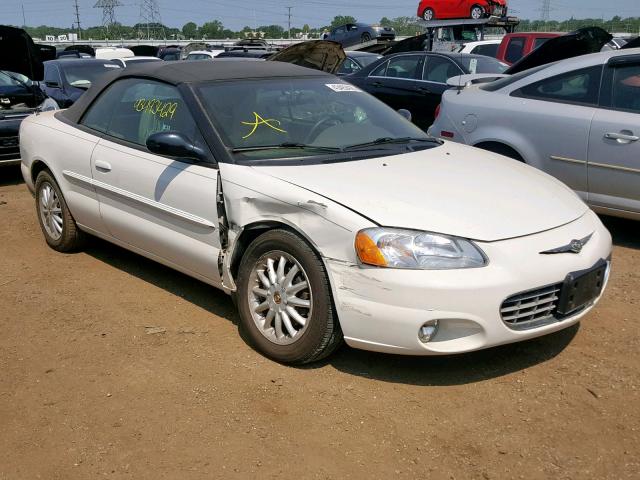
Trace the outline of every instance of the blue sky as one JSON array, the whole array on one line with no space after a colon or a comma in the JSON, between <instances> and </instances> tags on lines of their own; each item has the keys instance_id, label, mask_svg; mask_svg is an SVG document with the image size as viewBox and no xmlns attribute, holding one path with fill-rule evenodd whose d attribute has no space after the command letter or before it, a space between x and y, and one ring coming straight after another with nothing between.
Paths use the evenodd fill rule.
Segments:
<instances>
[{"instance_id":1,"label":"blue sky","mask_svg":"<svg viewBox=\"0 0 640 480\"><path fill-rule=\"evenodd\" d=\"M344 1L334 0L251 0L242 2L229 0L157 0L163 22L169 26L180 27L188 21L194 21L199 24L215 19L221 20L227 28L239 29L246 25L278 24L285 26L287 22L287 6L292 6L292 25L299 26L307 23L313 26L327 25L336 14L351 15L364 22L377 22L383 16L394 17L415 15L418 0L371 0L367 1L359 0ZM22 25L22 6L23 4L27 25L71 26L74 19L74 0L0 0L0 23ZM640 0L552 0L552 17L557 19L576 18L610 18L615 15L625 17L640 16ZM543 0L510 0L510 9L520 17L534 19L540 17L540 6ZM116 19L125 24L138 23L140 13L139 0L118 0L124 5L116 9ZM82 26L93 26L101 23L101 10L92 8L97 0L78 0Z\"/></svg>"}]
</instances>

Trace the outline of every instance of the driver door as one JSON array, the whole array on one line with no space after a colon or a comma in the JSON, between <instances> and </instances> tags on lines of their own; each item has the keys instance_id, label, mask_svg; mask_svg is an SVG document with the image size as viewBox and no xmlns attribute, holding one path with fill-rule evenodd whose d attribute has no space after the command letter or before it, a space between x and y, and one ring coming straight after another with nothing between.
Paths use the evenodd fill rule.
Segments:
<instances>
[{"instance_id":1,"label":"driver door","mask_svg":"<svg viewBox=\"0 0 640 480\"><path fill-rule=\"evenodd\" d=\"M85 127L102 131L104 135L94 150L91 160L91 170L100 205L100 213L108 233L116 239L139 252L193 276L216 285L221 283L218 267L220 247L216 206L217 179L218 171L214 163L199 163L152 154L145 146L148 136L159 131L178 131L207 150L198 128L181 94L176 87L150 80L136 79L124 79L116 82L95 102L83 120Z\"/></svg>"}]
</instances>

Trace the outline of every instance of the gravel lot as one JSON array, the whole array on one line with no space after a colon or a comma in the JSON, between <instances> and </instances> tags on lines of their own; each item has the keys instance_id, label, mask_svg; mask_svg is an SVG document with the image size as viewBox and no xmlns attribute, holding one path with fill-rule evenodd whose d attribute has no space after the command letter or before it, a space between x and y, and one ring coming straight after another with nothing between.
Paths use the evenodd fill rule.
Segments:
<instances>
[{"instance_id":1,"label":"gravel lot","mask_svg":"<svg viewBox=\"0 0 640 480\"><path fill-rule=\"evenodd\" d=\"M615 240L613 274L604 300L579 326L537 340L456 357L438 358L405 358L357 351L345 347L325 362L305 368L290 368L271 362L249 348L238 335L233 304L227 296L206 285L95 238L83 253L66 255L48 249L37 225L33 199L20 179L19 168L0 168L0 417L0 480L124 478L138 479L285 478L339 479L350 478L541 479L640 478L640 236L637 222L605 218Z\"/></svg>"}]
</instances>

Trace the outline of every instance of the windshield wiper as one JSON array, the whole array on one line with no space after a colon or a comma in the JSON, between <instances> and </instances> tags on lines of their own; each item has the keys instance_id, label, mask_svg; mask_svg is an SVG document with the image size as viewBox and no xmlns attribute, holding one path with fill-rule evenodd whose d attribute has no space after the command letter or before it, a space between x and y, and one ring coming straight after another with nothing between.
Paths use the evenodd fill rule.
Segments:
<instances>
[{"instance_id":1,"label":"windshield wiper","mask_svg":"<svg viewBox=\"0 0 640 480\"><path fill-rule=\"evenodd\" d=\"M400 137L396 138L392 137L382 137L373 141L357 144L350 145L343 148L343 152L357 150L363 148L373 147L385 145L398 144L403 144L411 142L424 142L441 144L440 140L430 137Z\"/></svg>"},{"instance_id":2,"label":"windshield wiper","mask_svg":"<svg viewBox=\"0 0 640 480\"><path fill-rule=\"evenodd\" d=\"M271 150L294 149L313 150L334 153L341 153L342 149L338 147L330 147L291 142L286 142L276 145L270 145L247 147L240 147L232 149L232 153L250 152L254 151Z\"/></svg>"}]
</instances>

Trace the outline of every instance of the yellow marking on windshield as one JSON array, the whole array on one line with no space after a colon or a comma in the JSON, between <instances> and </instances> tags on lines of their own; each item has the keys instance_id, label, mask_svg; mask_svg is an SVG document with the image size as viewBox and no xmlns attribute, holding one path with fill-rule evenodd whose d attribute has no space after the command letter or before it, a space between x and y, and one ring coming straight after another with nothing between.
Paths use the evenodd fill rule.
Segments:
<instances>
[{"instance_id":1,"label":"yellow marking on windshield","mask_svg":"<svg viewBox=\"0 0 640 480\"><path fill-rule=\"evenodd\" d=\"M247 122L243 121L241 122L243 125L252 126L252 130L246 135L241 138L246 139L251 137L257 130L260 125L265 125L270 128L278 132L287 133L284 129L278 128L281 124L280 120L272 119L265 119L260 115L256 112L253 112L255 119L253 122Z\"/></svg>"}]
</instances>

